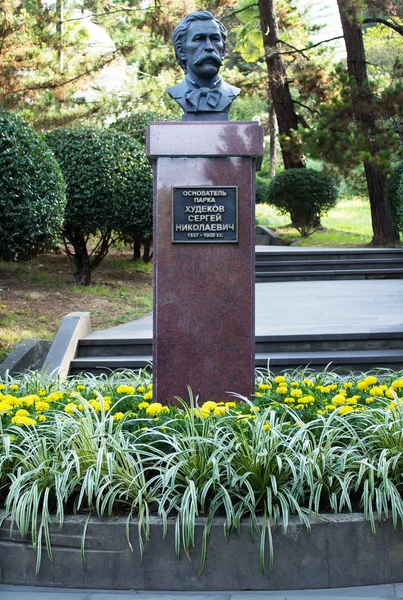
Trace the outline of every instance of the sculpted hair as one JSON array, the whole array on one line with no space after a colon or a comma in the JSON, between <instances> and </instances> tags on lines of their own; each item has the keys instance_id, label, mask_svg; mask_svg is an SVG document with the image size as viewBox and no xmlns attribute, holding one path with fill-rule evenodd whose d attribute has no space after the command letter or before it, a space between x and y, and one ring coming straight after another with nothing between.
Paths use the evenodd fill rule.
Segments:
<instances>
[{"instance_id":1,"label":"sculpted hair","mask_svg":"<svg viewBox=\"0 0 403 600\"><path fill-rule=\"evenodd\" d=\"M185 43L187 33L190 23L194 21L200 20L202 21L213 20L218 24L220 31L223 44L223 55L225 52L226 32L226 28L219 20L215 18L213 14L207 11L197 11L190 14L183 18L173 32L172 38L176 57L180 65L186 74L187 71L186 60L182 59L180 55Z\"/></svg>"}]
</instances>

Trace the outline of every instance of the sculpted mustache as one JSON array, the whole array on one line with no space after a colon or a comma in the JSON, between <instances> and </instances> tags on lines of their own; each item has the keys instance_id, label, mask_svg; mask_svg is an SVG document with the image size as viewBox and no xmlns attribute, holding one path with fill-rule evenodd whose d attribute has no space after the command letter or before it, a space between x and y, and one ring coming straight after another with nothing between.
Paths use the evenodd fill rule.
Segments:
<instances>
[{"instance_id":1,"label":"sculpted mustache","mask_svg":"<svg viewBox=\"0 0 403 600\"><path fill-rule=\"evenodd\" d=\"M214 53L209 54L205 53L196 60L193 64L194 66L198 66L205 62L205 61L210 59L211 60L217 63L218 66L221 66L222 62L221 58L216 54Z\"/></svg>"}]
</instances>

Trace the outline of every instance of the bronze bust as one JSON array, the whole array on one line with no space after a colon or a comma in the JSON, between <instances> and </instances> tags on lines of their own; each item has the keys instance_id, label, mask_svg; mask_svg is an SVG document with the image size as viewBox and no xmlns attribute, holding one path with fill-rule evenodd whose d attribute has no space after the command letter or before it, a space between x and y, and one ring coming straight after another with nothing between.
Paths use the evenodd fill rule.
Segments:
<instances>
[{"instance_id":1,"label":"bronze bust","mask_svg":"<svg viewBox=\"0 0 403 600\"><path fill-rule=\"evenodd\" d=\"M176 56L185 74L185 79L179 84L168 89L168 93L184 110L183 120L228 120L228 112L234 98L240 93L240 89L223 81L219 75L219 71L225 52L226 30L223 24L208 11L200 11L191 13L184 18L175 29L172 36Z\"/></svg>"}]
</instances>

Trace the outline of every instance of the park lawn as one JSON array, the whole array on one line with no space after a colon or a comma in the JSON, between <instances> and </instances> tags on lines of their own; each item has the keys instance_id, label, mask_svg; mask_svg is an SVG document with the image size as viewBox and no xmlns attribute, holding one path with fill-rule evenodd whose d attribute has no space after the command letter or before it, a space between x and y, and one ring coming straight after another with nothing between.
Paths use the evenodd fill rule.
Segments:
<instances>
[{"instance_id":1,"label":"park lawn","mask_svg":"<svg viewBox=\"0 0 403 600\"><path fill-rule=\"evenodd\" d=\"M285 243L308 247L312 246L321 247L361 247L369 244L372 237L371 217L369 203L365 198L359 197L343 199L338 202L337 206L321 219L324 230L318 231L304 239L297 230L289 226L290 220L288 215L280 215L273 206L265 205L257 205L256 210L257 223L275 230L280 235Z\"/></svg>"},{"instance_id":2,"label":"park lawn","mask_svg":"<svg viewBox=\"0 0 403 600\"><path fill-rule=\"evenodd\" d=\"M0 363L20 341L27 338L53 339L63 316L74 311L90 311L93 329L107 328L139 318L152 310L152 266L139 262L130 262L130 252L112 250L97 269L93 272L93 284L89 287L80 286L75 284L66 255L49 253L25 263L7 263L0 260Z\"/></svg>"}]
</instances>

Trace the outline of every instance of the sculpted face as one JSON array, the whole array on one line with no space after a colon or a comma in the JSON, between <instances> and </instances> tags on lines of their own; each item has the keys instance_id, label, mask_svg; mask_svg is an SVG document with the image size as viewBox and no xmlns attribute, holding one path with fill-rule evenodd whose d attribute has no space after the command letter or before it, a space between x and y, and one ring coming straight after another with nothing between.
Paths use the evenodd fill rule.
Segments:
<instances>
[{"instance_id":1,"label":"sculpted face","mask_svg":"<svg viewBox=\"0 0 403 600\"><path fill-rule=\"evenodd\" d=\"M185 45L184 49L186 54L185 58L187 65L187 73L192 80L209 80L213 79L217 76L222 62L223 52L223 42L218 24L214 20L202 21L198 20L190 23L187 33Z\"/></svg>"}]
</instances>

